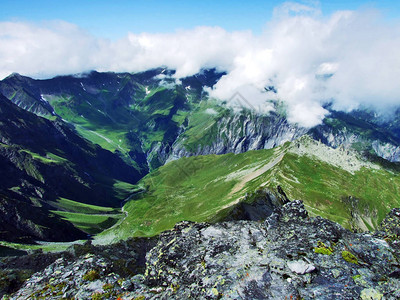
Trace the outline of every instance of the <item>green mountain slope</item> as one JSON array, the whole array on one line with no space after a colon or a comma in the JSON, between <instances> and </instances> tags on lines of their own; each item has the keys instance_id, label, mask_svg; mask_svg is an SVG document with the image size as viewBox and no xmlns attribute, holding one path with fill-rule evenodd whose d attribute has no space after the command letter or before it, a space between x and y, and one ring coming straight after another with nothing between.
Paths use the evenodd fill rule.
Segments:
<instances>
[{"instance_id":1,"label":"green mountain slope","mask_svg":"<svg viewBox=\"0 0 400 300\"><path fill-rule=\"evenodd\" d=\"M72 216L63 214L57 211L67 211L74 212L73 206L83 206L83 203L112 207L120 207L120 202L127 197L133 184L137 182L143 175L116 155L97 146L82 138L71 128L60 120L52 121L39 117L18 107L0 94L0 217L0 239L13 241L52 240L71 240L87 236L65 220L73 220ZM93 221L83 220L78 228L83 229L85 223L93 223L95 218L94 213L90 212L88 217ZM61 198L70 199L69 206ZM114 216L108 216L104 219L116 217L114 212ZM100 226L101 230L108 226ZM106 221L96 218L100 222ZM92 233L90 229L84 231Z\"/></svg>"},{"instance_id":2,"label":"green mountain slope","mask_svg":"<svg viewBox=\"0 0 400 300\"><path fill-rule=\"evenodd\" d=\"M362 229L375 229L390 208L399 206L400 179L399 174L384 169L379 166L359 159L356 154L330 148L307 137L303 137L299 141L269 150L250 151L242 154L210 155L185 158L169 163L143 178L138 184L139 192L123 207L128 216L117 225L98 236L99 242L131 236L153 236L164 230L172 228L176 222L184 220L213 222L224 219L240 201L252 202L258 197L254 192L260 189L276 190L279 184L290 199L302 199L312 213L337 221L347 228Z\"/></svg>"},{"instance_id":3,"label":"green mountain slope","mask_svg":"<svg viewBox=\"0 0 400 300\"><path fill-rule=\"evenodd\" d=\"M75 126L80 135L98 145L119 155L142 172L147 172L149 167L156 168L165 163L158 153L152 154L153 148L157 149L161 146L166 148L170 147L177 137L181 127L186 121L190 113L197 105L201 98L202 89L206 85L212 85L219 77L218 73L210 72L210 76L205 76L201 78L190 77L183 80L183 84L176 84L174 78L170 77L157 78L157 76L171 75L173 71L161 69L156 69L137 74L121 73L102 73L92 72L81 77L67 76L58 77L47 80L36 80L16 74L12 75L0 82L0 91L13 102L25 109L52 119L58 116ZM192 88L186 88L191 83Z\"/></svg>"},{"instance_id":4,"label":"green mountain slope","mask_svg":"<svg viewBox=\"0 0 400 300\"><path fill-rule=\"evenodd\" d=\"M104 148L117 154L141 172L147 172L160 166L173 158L194 155L236 153L259 149L269 149L297 138L308 132L315 139L335 148L343 145L347 148L368 152L391 161L400 161L400 142L398 112L390 119L366 108L347 113L333 110L332 106L326 106L331 113L320 125L310 130L288 123L285 116L285 104L272 101L268 105L276 109L265 116L248 110L240 111L252 100L239 97L233 97L225 102L211 100L203 88L212 86L224 75L213 70L203 70L198 74L177 80L173 77L174 71L162 68L158 68L140 73L106 73L92 72L78 76L61 76L45 80L36 80L16 74L11 75L0 82L0 90L10 101L27 110L51 119L60 117L74 126L80 135Z\"/></svg>"},{"instance_id":5,"label":"green mountain slope","mask_svg":"<svg viewBox=\"0 0 400 300\"><path fill-rule=\"evenodd\" d=\"M121 236L136 235L154 235L181 220L212 221L223 219L238 202L255 200L259 187L274 190L280 185L291 199L300 198L306 200L310 210L339 222L348 228L373 229L388 208L398 204L393 198L398 192L396 174L352 158L344 152L301 140L301 144L308 143L307 148L285 145L272 150L248 151L258 149L271 149L307 134L327 145L365 152L388 167L394 166L375 156L394 161L400 161L400 145L398 121L384 123L372 112L361 110L349 113L337 112L327 106L331 113L320 126L310 129L302 128L286 121L284 104L272 101L268 104L277 109L267 114L260 114L246 109L240 110L243 99L232 99L233 104L210 99L204 88L212 86L224 75L213 70L205 70L198 74L177 80L172 75L174 71L160 68L136 74L91 72L80 76L62 76L44 80L38 80L14 74L0 82L0 90L9 100L25 110L4 109L0 126L2 142L0 146L4 200L22 198L28 206L45 207L44 214L63 221L67 220L86 233L95 234L111 226L124 215L119 211L102 212L102 208L87 209L86 205L117 207L119 202L128 196L133 184L150 172L134 189L139 191L124 208L128 216L117 228L122 228ZM167 161L195 155L199 157L184 158L163 166ZM48 119L26 114L27 110ZM333 161L326 159L332 154L337 159ZM51 226L42 224L38 231ZM317 157L309 156L315 152L321 154ZM22 236L25 229L18 229ZM90 212L81 215L81 210ZM354 168L360 164L365 168ZM236 155L225 153L244 153ZM226 154L218 156L207 154Z\"/></svg>"}]
</instances>

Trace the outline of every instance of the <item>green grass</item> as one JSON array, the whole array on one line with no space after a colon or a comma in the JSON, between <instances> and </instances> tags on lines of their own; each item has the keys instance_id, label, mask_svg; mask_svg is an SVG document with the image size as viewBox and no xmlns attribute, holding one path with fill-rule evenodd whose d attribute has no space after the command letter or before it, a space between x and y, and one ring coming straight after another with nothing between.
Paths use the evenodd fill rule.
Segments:
<instances>
[{"instance_id":1,"label":"green grass","mask_svg":"<svg viewBox=\"0 0 400 300\"><path fill-rule=\"evenodd\" d=\"M100 129L92 130L86 127L76 124L76 128L79 134L85 138L107 150L114 152L117 150L125 154L129 152L128 142L125 136L126 132L122 130L117 129L105 130Z\"/></svg>"},{"instance_id":2,"label":"green grass","mask_svg":"<svg viewBox=\"0 0 400 300\"><path fill-rule=\"evenodd\" d=\"M148 192L140 194L124 206L124 210L128 213L128 217L112 229L112 232L106 232L101 235L113 234L124 237L132 236L150 236L155 235L162 231L173 227L175 223L183 220L200 221L215 221L225 211L224 207L230 207L235 200L246 194L246 188L237 193L229 194L239 181L237 178L227 179L224 176L237 171L242 171L266 162L274 155L274 150L260 150L237 155L233 154L201 156L180 159L161 167L141 180L138 185Z\"/></svg>"},{"instance_id":3,"label":"green grass","mask_svg":"<svg viewBox=\"0 0 400 300\"><path fill-rule=\"evenodd\" d=\"M43 156L37 153L24 149L22 150L20 150L20 152L24 152L29 154L33 157L32 158L46 164L57 163L57 164L67 162L67 160L55 154L50 152L46 153L46 156Z\"/></svg>"},{"instance_id":4,"label":"green grass","mask_svg":"<svg viewBox=\"0 0 400 300\"><path fill-rule=\"evenodd\" d=\"M173 121L180 125L183 124L188 115L188 112L186 111L178 110L176 114L172 117L172 121Z\"/></svg>"},{"instance_id":5,"label":"green grass","mask_svg":"<svg viewBox=\"0 0 400 300\"><path fill-rule=\"evenodd\" d=\"M79 213L60 211L51 211L60 216L64 219L74 224L78 228L89 234L96 234L114 225L122 216L122 214L89 214Z\"/></svg>"},{"instance_id":6,"label":"green grass","mask_svg":"<svg viewBox=\"0 0 400 300\"><path fill-rule=\"evenodd\" d=\"M105 207L86 204L63 198L59 198L56 202L51 203L57 210L50 211L60 216L64 219L72 223L73 225L87 233L92 234L96 234L114 225L123 215L120 208ZM116 184L118 188L127 192L126 188L131 185L121 182L117 182Z\"/></svg>"},{"instance_id":7,"label":"green grass","mask_svg":"<svg viewBox=\"0 0 400 300\"><path fill-rule=\"evenodd\" d=\"M351 227L351 213L349 199L350 195L355 201L355 211L357 212L370 218L372 225L368 222L364 222L365 226L371 228L376 228L391 208L396 207L400 205L400 200L395 196L400 194L400 179L399 175L383 170L376 170L364 168L357 172L353 175L341 169L320 161L312 160L308 157L304 156L300 156L290 153L285 155L281 167L271 179L272 186L281 185L291 199L304 199L306 204L313 209L312 211L318 215L328 218L340 223L346 227ZM298 181L288 180L295 177Z\"/></svg>"},{"instance_id":8,"label":"green grass","mask_svg":"<svg viewBox=\"0 0 400 300\"><path fill-rule=\"evenodd\" d=\"M59 252L66 251L71 245L76 244L82 244L86 241L82 240L76 240L78 241L68 242L37 242L40 243L35 245L29 244L24 244L2 241L0 241L0 245L3 246L19 250L32 251L40 249L44 251L45 252Z\"/></svg>"},{"instance_id":9,"label":"green grass","mask_svg":"<svg viewBox=\"0 0 400 300\"><path fill-rule=\"evenodd\" d=\"M86 204L63 198L59 198L57 202L55 204L53 201L52 205L60 209L71 212L89 214L96 214L115 213L119 213L120 209L116 208L106 207L99 206Z\"/></svg>"},{"instance_id":10,"label":"green grass","mask_svg":"<svg viewBox=\"0 0 400 300\"><path fill-rule=\"evenodd\" d=\"M117 193L118 197L121 199L126 199L132 192L135 188L137 186L129 183L116 180L113 186L113 188Z\"/></svg>"},{"instance_id":11,"label":"green grass","mask_svg":"<svg viewBox=\"0 0 400 300\"><path fill-rule=\"evenodd\" d=\"M129 115L128 109L122 110L121 108L115 111L107 105L108 101L100 101L101 97L84 100L66 96L60 97L51 97L50 102L59 116L76 126L77 131L85 138L102 147L113 152L117 150L125 154L129 151L128 142L126 135L128 128L132 126L134 120L122 125L114 119L123 120L127 120ZM113 115L109 115L108 111L113 111ZM107 95L107 91L103 91L103 95ZM109 96L103 96L107 98Z\"/></svg>"},{"instance_id":12,"label":"green grass","mask_svg":"<svg viewBox=\"0 0 400 300\"><path fill-rule=\"evenodd\" d=\"M363 225L369 229L376 228L386 214L391 208L400 206L400 178L398 174L381 169L376 170L364 168L354 174L309 156L299 156L289 151L289 143L275 149L252 151L240 154L212 155L184 158L171 162L148 175L139 182L137 188L146 191L136 195L123 207L128 216L112 228L100 234L97 239L118 239L133 236L152 236L173 227L176 222L187 220L199 222L206 221L214 222L224 218L239 200L261 187L276 189L277 185L281 185L290 199L302 199L312 215L319 215L337 222L348 228L360 225L351 215L352 210L358 214Z\"/></svg>"}]
</instances>

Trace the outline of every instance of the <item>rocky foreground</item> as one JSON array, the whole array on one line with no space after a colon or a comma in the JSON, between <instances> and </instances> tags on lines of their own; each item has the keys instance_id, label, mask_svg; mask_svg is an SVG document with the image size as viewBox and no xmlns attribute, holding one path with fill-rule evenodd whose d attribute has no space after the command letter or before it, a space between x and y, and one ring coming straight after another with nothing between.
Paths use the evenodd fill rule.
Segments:
<instances>
[{"instance_id":1,"label":"rocky foreground","mask_svg":"<svg viewBox=\"0 0 400 300\"><path fill-rule=\"evenodd\" d=\"M217 299L400 299L400 249L398 240L400 232L400 210L394 208L382 224L382 230L373 234L350 232L334 222L318 217L310 218L301 201L296 200L279 207L264 221L232 221L215 224L182 222L176 225L174 229L163 233L156 239L134 239L109 246L95 247L89 243L71 248L69 252L57 254L44 254L38 253L18 258L3 258L1 268L6 270L14 265L14 271L22 272L24 259L27 265L32 264L32 260L41 260L44 268L34 274L13 294L3 296L3 299ZM12 273L6 276L2 275L0 286L5 291L11 292L10 280Z\"/></svg>"}]
</instances>

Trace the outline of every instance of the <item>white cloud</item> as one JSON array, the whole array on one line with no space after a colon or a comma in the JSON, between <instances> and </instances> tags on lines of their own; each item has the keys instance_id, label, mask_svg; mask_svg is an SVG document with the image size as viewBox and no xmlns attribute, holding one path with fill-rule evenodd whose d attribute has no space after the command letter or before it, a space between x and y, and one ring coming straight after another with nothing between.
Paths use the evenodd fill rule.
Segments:
<instances>
[{"instance_id":1,"label":"white cloud","mask_svg":"<svg viewBox=\"0 0 400 300\"><path fill-rule=\"evenodd\" d=\"M90 57L90 53L96 53L100 47L99 42L94 38L90 36L76 26L62 21L44 23L40 26L26 23L4 22L0 24L0 77L4 77L13 72L19 72L28 75L38 77L45 77L58 74L63 74L77 72L84 70L89 70L95 66L95 62Z\"/></svg>"},{"instance_id":2,"label":"white cloud","mask_svg":"<svg viewBox=\"0 0 400 300\"><path fill-rule=\"evenodd\" d=\"M289 120L308 127L318 124L328 112L321 107L328 101L333 101L335 109L351 110L361 104L382 108L400 104L400 89L398 84L400 76L400 27L398 23L388 23L373 11L340 11L328 17L323 17L317 3L309 6L290 2L282 5L274 11L274 19L269 22L261 35L255 36L250 31L230 32L218 27L202 27L165 34L131 34L117 41L95 38L73 24L58 21L42 24L32 24L16 22L0 22L0 78L15 72L38 78L82 72L94 69L101 71L126 71L135 72L164 65L177 70L176 77L182 77L199 72L202 68L215 67L228 72L209 92L212 96L225 100L229 99L238 91L255 107L264 107L264 112L271 109L264 100L276 98L287 103ZM264 87L273 85L277 88L278 94L264 92Z\"/></svg>"},{"instance_id":3,"label":"white cloud","mask_svg":"<svg viewBox=\"0 0 400 300\"><path fill-rule=\"evenodd\" d=\"M398 81L400 74L400 56L397 49L400 49L400 24L386 24L375 11L352 12L348 11L337 12L328 18L323 18L318 12L300 7L296 7L294 16L288 12L288 4L282 9L286 14L281 13L270 23L262 36L257 39L257 47L250 48L242 55L237 56L229 73L218 82L211 94L220 98L228 98L231 90L244 84L252 84L257 87L273 85L279 91L276 95L272 93L264 97L276 98L287 103L289 120L304 126L309 127L319 124L328 112L322 107L324 103L333 101L335 108L343 110L355 109L360 104L382 108L400 104L400 88ZM307 14L297 14L304 9Z\"/></svg>"}]
</instances>

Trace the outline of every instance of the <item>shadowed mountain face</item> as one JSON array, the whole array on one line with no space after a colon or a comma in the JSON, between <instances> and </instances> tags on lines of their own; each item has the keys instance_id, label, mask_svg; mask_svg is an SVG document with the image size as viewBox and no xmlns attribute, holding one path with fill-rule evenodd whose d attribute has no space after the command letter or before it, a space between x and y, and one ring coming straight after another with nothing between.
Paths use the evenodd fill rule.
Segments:
<instances>
[{"instance_id":1,"label":"shadowed mountain face","mask_svg":"<svg viewBox=\"0 0 400 300\"><path fill-rule=\"evenodd\" d=\"M118 181L130 183L134 183L143 176L131 166L126 164L120 157L91 143L77 135L68 125L61 121L50 121L19 108L4 97L0 95L0 189L1 205L0 210L1 218L1 239L18 241L35 239L52 240L69 240L86 235L48 210L55 207L51 204L61 197L84 203L108 206L119 206L122 199L114 189L113 185Z\"/></svg>"},{"instance_id":2,"label":"shadowed mountain face","mask_svg":"<svg viewBox=\"0 0 400 300\"><path fill-rule=\"evenodd\" d=\"M16 74L14 74L0 82L0 92L17 105L36 114L55 118L56 114L68 122L74 125L81 135L106 149L118 153L129 161L134 161L133 165L140 170L146 172L164 164L171 152L172 147L188 123L190 115L197 107L203 96L203 87L215 84L222 74L211 70L182 80L182 84L176 84L175 79L171 77L173 71L162 69L155 69L140 74L119 73L121 74L92 72L81 77L66 76L45 80L36 80Z\"/></svg>"}]
</instances>

